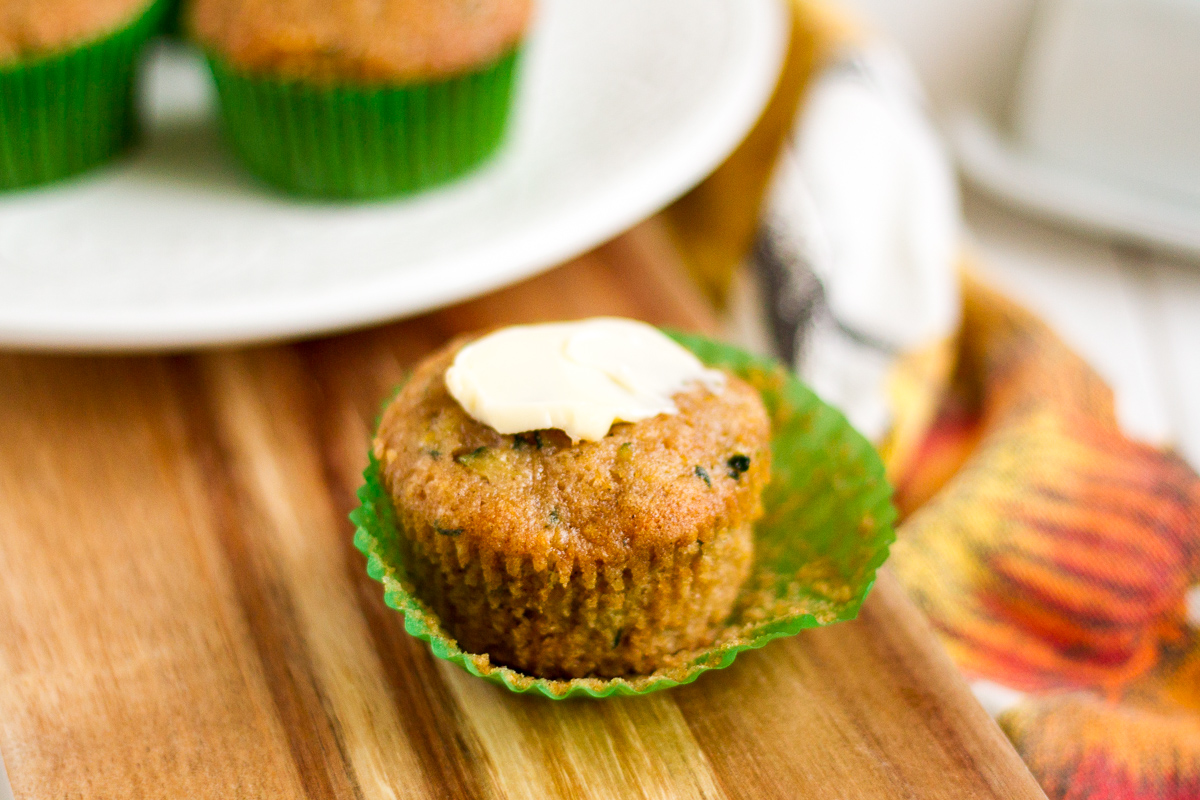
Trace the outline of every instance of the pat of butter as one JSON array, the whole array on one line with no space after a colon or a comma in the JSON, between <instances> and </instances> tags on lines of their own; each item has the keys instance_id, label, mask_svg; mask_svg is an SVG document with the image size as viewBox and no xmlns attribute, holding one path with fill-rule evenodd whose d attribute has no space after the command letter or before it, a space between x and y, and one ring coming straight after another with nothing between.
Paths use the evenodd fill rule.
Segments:
<instances>
[{"instance_id":1,"label":"pat of butter","mask_svg":"<svg viewBox=\"0 0 1200 800\"><path fill-rule=\"evenodd\" d=\"M444 377L448 391L470 416L505 435L552 428L562 429L573 441L603 439L616 422L636 422L664 414L678 414L673 396L697 383L716 393L724 389L724 373L706 368L698 358L650 325L626 319L597 318L580 322L514 326L488 335L462 348Z\"/></svg>"}]
</instances>

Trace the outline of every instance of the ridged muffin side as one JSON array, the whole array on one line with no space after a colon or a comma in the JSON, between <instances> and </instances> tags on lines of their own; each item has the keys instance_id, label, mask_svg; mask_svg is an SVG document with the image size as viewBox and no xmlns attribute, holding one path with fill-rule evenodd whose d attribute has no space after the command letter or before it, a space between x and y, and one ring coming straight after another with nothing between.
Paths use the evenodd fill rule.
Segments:
<instances>
[{"instance_id":1,"label":"ridged muffin side","mask_svg":"<svg viewBox=\"0 0 1200 800\"><path fill-rule=\"evenodd\" d=\"M75 175L109 161L132 143L137 132L136 80L143 47L158 31L164 6L160 0L0 0L0 143L0 191L35 186Z\"/></svg>"},{"instance_id":2,"label":"ridged muffin side","mask_svg":"<svg viewBox=\"0 0 1200 800\"><path fill-rule=\"evenodd\" d=\"M698 387L675 398L681 413L615 427L605 440L573 444L558 430L505 437L469 417L445 390L444 375L462 341L427 359L385 413L374 446L399 519L405 567L418 592L467 651L488 653L494 661L543 677L608 677L645 673L670 664L673 656L708 644L732 607L753 559L752 524L761 513L761 494L770 474L769 423L757 391L733 377L719 395Z\"/></svg>"}]
</instances>

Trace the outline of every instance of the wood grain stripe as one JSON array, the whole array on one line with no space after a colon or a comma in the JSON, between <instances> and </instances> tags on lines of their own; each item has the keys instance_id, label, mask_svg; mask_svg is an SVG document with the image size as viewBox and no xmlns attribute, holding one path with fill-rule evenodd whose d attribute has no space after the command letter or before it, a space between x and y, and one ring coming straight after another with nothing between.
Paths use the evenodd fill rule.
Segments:
<instances>
[{"instance_id":1,"label":"wood grain stripe","mask_svg":"<svg viewBox=\"0 0 1200 800\"><path fill-rule=\"evenodd\" d=\"M201 798L300 796L302 791L206 506L203 477L189 459L183 414L173 403L168 373L161 361L17 358L0 356L0 454L0 649L0 742L17 796L35 798L128 798L154 796Z\"/></svg>"},{"instance_id":2,"label":"wood grain stripe","mask_svg":"<svg viewBox=\"0 0 1200 800\"><path fill-rule=\"evenodd\" d=\"M439 798L481 797L485 794L478 776L487 772L487 755L461 726L462 711L443 680L429 648L404 632L403 616L384 604L380 585L367 575L365 559L352 545L353 528L346 518L358 504L356 493L362 481L372 429L380 403L403 378L410 364L443 341L444 334L425 340L432 326L410 323L354 337L354 346L349 353L338 343L323 343L301 349L308 369L317 387L316 438L319 442L338 520L344 521L344 553L360 612L365 620L397 707L402 710L401 723L431 786L436 786ZM363 352L373 355L368 361L361 360Z\"/></svg>"},{"instance_id":3,"label":"wood grain stripe","mask_svg":"<svg viewBox=\"0 0 1200 800\"><path fill-rule=\"evenodd\" d=\"M275 707L284 729L307 798L344 800L357 797L334 730L326 714L310 659L295 624L296 617L282 568L266 541L256 533L264 523L244 524L255 516L253 500L243 495L219 448L217 427L205 398L207 393L195 365L189 360L175 365L180 397L186 398L192 430L191 447L206 476L211 506L214 510L218 534L232 572L239 602L246 616Z\"/></svg>"},{"instance_id":4,"label":"wood grain stripe","mask_svg":"<svg viewBox=\"0 0 1200 800\"><path fill-rule=\"evenodd\" d=\"M342 555L346 526L335 519L319 458L303 421L309 412L296 406L305 396L301 363L291 351L271 350L240 354L220 354L203 358L200 364L231 463L231 470L240 488L254 503L257 524L250 534L265 537L281 567L296 616L296 624L310 658L321 694L358 792L368 800L435 797L435 790L424 782L419 760L404 733L378 655L347 578Z\"/></svg>"},{"instance_id":5,"label":"wood grain stripe","mask_svg":"<svg viewBox=\"0 0 1200 800\"><path fill-rule=\"evenodd\" d=\"M931 640L927 624L916 615L893 578L884 572L858 621L807 633L740 658L736 668L702 677L695 685L678 690L675 696L699 741L712 758L723 787L733 797L814 796L856 798L908 798L1041 797L1041 791L997 727L970 694L943 651ZM890 741L906 740L906 755L902 758L889 757ZM900 707L916 710L916 714L895 714ZM887 665L884 670L864 669L866 664ZM746 697L760 698L755 704L744 703Z\"/></svg>"},{"instance_id":6,"label":"wood grain stripe","mask_svg":"<svg viewBox=\"0 0 1200 800\"><path fill-rule=\"evenodd\" d=\"M514 696L505 689L483 682L448 664L440 670L466 713L467 721L489 759L490 794L512 800L541 800L546 797L639 798L721 798L709 761L693 737L683 716L668 696L613 699L600 702L586 700L555 702L536 697Z\"/></svg>"}]
</instances>

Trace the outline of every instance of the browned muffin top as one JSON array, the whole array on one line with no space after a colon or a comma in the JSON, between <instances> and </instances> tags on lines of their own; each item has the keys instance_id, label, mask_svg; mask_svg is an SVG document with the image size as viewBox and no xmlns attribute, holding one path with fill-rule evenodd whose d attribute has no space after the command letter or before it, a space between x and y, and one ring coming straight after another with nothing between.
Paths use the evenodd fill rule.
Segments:
<instances>
[{"instance_id":1,"label":"browned muffin top","mask_svg":"<svg viewBox=\"0 0 1200 800\"><path fill-rule=\"evenodd\" d=\"M150 7L152 0L0 0L0 61L10 61L67 48L99 38L133 21L139 13Z\"/></svg>"},{"instance_id":2,"label":"browned muffin top","mask_svg":"<svg viewBox=\"0 0 1200 800\"><path fill-rule=\"evenodd\" d=\"M201 44L243 69L307 79L389 83L448 76L485 65L512 49L524 35L531 14L532 0L195 0L190 17L191 28Z\"/></svg>"},{"instance_id":3,"label":"browned muffin top","mask_svg":"<svg viewBox=\"0 0 1200 800\"><path fill-rule=\"evenodd\" d=\"M715 532L745 525L760 514L760 496L770 473L769 420L758 392L732 375L719 395L699 387L675 397L680 414L660 416L633 424L616 424L604 440L572 444L565 434L555 430L513 436L500 434L470 417L445 389L444 374L463 342L458 341L424 362L384 415L374 446L387 486L403 515L422 519L466 545L475 544L544 562L576 562L645 552L680 543L709 540Z\"/></svg>"}]
</instances>

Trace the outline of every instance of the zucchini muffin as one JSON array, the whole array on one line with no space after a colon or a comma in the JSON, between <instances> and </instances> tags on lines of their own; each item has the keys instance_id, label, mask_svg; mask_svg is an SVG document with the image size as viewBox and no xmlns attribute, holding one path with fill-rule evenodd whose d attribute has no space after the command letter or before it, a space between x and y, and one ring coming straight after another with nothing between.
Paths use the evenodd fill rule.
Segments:
<instances>
[{"instance_id":1,"label":"zucchini muffin","mask_svg":"<svg viewBox=\"0 0 1200 800\"><path fill-rule=\"evenodd\" d=\"M763 511L760 498L770 474L770 424L758 391L729 374L719 392L695 383L672 397L677 410L632 423L617 422L598 440L574 442L559 428L504 435L468 414L447 388L446 373L467 341L457 341L424 362L384 414L373 446L397 515L403 564L420 598L430 605L462 648L532 675L549 678L612 677L650 673L709 643L731 610L753 562L753 524Z\"/></svg>"},{"instance_id":2,"label":"zucchini muffin","mask_svg":"<svg viewBox=\"0 0 1200 800\"><path fill-rule=\"evenodd\" d=\"M19 188L53 181L102 164L129 145L136 131L135 90L138 63L145 43L156 33L163 5L149 0L0 0L0 139L5 143L0 158L0 189Z\"/></svg>"},{"instance_id":3,"label":"zucchini muffin","mask_svg":"<svg viewBox=\"0 0 1200 800\"><path fill-rule=\"evenodd\" d=\"M451 180L479 165L497 150L507 127L520 47L532 14L531 0L384 0L318 3L311 0L196 0L187 10L189 32L209 54L230 140L245 163L260 178L291 193L317 197L364 199L412 192Z\"/></svg>"}]
</instances>

